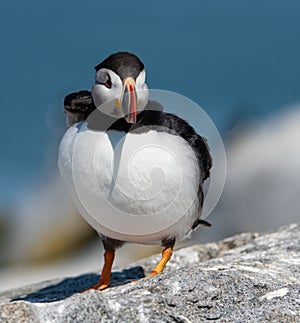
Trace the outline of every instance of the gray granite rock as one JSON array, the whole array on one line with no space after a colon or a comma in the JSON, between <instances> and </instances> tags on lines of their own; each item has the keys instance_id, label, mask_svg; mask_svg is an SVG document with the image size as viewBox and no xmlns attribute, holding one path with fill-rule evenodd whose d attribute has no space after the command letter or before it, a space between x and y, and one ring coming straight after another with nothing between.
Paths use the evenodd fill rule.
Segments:
<instances>
[{"instance_id":1,"label":"gray granite rock","mask_svg":"<svg viewBox=\"0 0 300 323\"><path fill-rule=\"evenodd\" d=\"M181 249L175 252L164 273L155 277L142 279L130 284L130 280L143 277L156 263L161 256L154 256L141 261L122 271L113 273L112 287L102 292L94 291L78 294L80 290L96 282L99 277L95 274L89 274L73 278L45 282L0 294L0 322L145 322L300 322L300 224L292 224L274 232L263 234L242 234L214 243Z\"/></svg>"}]
</instances>

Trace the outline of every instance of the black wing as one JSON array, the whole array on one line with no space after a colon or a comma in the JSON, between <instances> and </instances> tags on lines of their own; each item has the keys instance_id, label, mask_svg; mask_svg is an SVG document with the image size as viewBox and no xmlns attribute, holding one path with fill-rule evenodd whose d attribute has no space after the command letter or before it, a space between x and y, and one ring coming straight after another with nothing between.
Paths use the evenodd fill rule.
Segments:
<instances>
[{"instance_id":1,"label":"black wing","mask_svg":"<svg viewBox=\"0 0 300 323\"><path fill-rule=\"evenodd\" d=\"M81 121L84 121L96 108L94 104L92 96L90 91L84 90L81 91L72 93L66 96L64 100L64 110L66 114L67 118L67 123L69 126Z\"/></svg>"}]
</instances>

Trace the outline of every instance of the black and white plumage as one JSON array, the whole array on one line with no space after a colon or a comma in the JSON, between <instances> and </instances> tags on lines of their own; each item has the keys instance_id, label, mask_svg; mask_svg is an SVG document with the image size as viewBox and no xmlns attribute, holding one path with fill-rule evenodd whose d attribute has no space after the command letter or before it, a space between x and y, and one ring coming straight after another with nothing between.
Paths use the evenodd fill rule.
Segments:
<instances>
[{"instance_id":1,"label":"black and white plumage","mask_svg":"<svg viewBox=\"0 0 300 323\"><path fill-rule=\"evenodd\" d=\"M94 104L92 96L90 91L81 91L69 94L65 97L64 102L64 109L66 116L66 122L69 127L79 122L85 121L88 117L96 108Z\"/></svg>"},{"instance_id":2,"label":"black and white plumage","mask_svg":"<svg viewBox=\"0 0 300 323\"><path fill-rule=\"evenodd\" d=\"M149 234L129 234L111 231L103 227L93 219L85 217L99 233L105 249L105 263L99 283L94 288L102 290L109 285L109 277L115 249L121 246L124 242L153 243L160 243L165 247L161 261L152 272L152 275L160 273L171 256L175 241L183 239L200 224L209 225L206 221L200 219L204 199L203 182L209 177L212 161L206 140L196 133L192 127L185 121L173 114L163 112L162 106L158 103L149 100L149 94L145 79L144 64L134 55L124 51L110 56L95 67L96 71L95 83L92 88L92 92L82 91L68 95L65 100L65 109L68 125L71 125L61 142L59 153L59 168L64 180L72 187L72 164L73 144L80 128L80 140L76 141L82 155L76 163L81 174L85 192L91 195L96 194L92 179L96 171L97 183L102 187L100 199L103 198L104 203L108 198L113 205L110 209L105 208L113 218L115 206L133 214L146 214L158 212L162 206L167 205L175 191L177 195L173 204L163 216L170 217L180 214L180 219L167 229ZM165 175L165 189L154 199L133 198L143 194L137 188L144 184L153 167L161 168ZM132 166L125 162L123 155L132 154L132 150L144 145L163 145L175 155L175 159L170 159L164 150L159 152L152 148L140 156L137 163ZM99 160L99 168L91 173L88 156L99 140L99 134L104 149L92 158ZM114 152L113 138L123 139L121 155ZM71 188L71 195L80 212L80 202L76 196L75 188ZM182 170L180 174L175 172L176 161L180 163ZM159 174L151 178L152 184L161 179ZM122 189L128 190L130 198L124 197ZM180 193L173 190L180 181ZM153 217L159 226L162 219ZM136 186L131 186L126 182L135 181ZM115 174L116 164L118 169Z\"/></svg>"}]
</instances>

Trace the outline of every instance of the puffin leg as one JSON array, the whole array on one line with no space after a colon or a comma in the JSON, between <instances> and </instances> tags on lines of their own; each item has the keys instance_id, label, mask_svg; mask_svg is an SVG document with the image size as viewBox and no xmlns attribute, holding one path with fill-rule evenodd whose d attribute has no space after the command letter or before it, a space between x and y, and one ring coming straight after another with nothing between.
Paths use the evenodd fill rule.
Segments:
<instances>
[{"instance_id":1,"label":"puffin leg","mask_svg":"<svg viewBox=\"0 0 300 323\"><path fill-rule=\"evenodd\" d=\"M115 256L115 248L116 248L120 247L123 243L123 242L105 237L103 237L102 240L104 247L105 250L104 255L104 264L102 270L101 275L97 284L94 285L83 290L82 292L93 289L101 291L105 289L110 286L110 282L111 272L112 267Z\"/></svg>"},{"instance_id":2,"label":"puffin leg","mask_svg":"<svg viewBox=\"0 0 300 323\"><path fill-rule=\"evenodd\" d=\"M165 247L163 251L162 250L162 255L161 259L154 269L151 272L148 276L150 276L148 277L154 276L160 273L164 270L165 266L170 259L172 255L173 251L173 248L175 244L175 238L171 238L173 239L166 239L162 241L162 245Z\"/></svg>"},{"instance_id":3,"label":"puffin leg","mask_svg":"<svg viewBox=\"0 0 300 323\"><path fill-rule=\"evenodd\" d=\"M104 254L104 264L102 270L101 275L98 282L94 285L83 290L82 292L84 292L93 289L101 291L105 289L110 286L110 281L111 271L115 255L115 251L107 250L106 250Z\"/></svg>"}]
</instances>

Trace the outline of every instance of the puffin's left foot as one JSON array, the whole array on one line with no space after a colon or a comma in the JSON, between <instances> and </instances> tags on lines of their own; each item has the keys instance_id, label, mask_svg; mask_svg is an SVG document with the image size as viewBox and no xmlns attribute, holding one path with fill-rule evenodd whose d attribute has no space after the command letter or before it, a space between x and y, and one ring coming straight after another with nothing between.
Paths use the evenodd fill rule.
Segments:
<instances>
[{"instance_id":1,"label":"puffin's left foot","mask_svg":"<svg viewBox=\"0 0 300 323\"><path fill-rule=\"evenodd\" d=\"M155 276L156 275L162 272L165 266L170 259L172 255L173 251L173 248L171 247L166 247L162 252L162 257L161 259L157 265L151 272L148 276L149 277Z\"/></svg>"}]
</instances>

